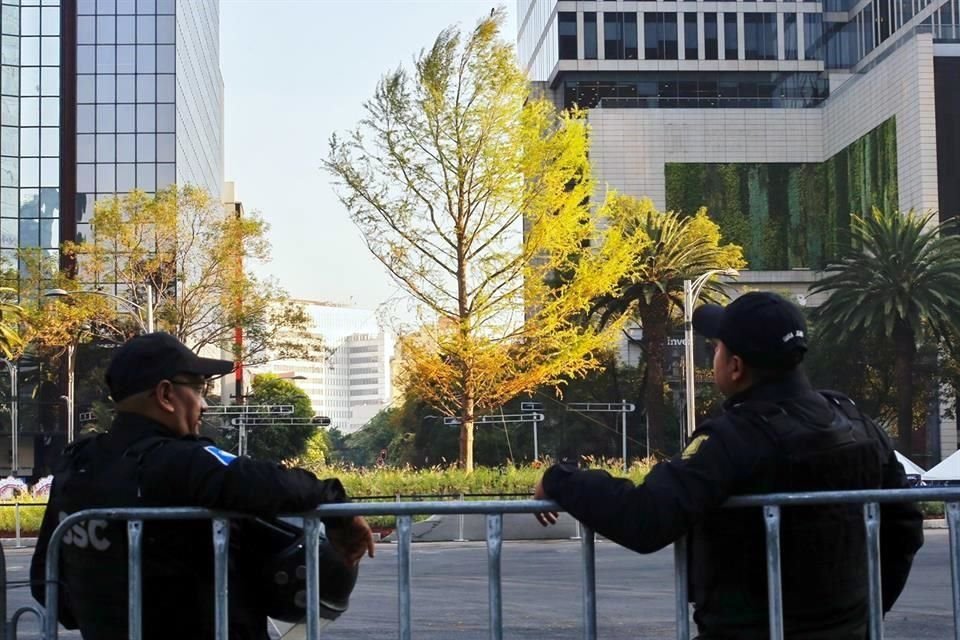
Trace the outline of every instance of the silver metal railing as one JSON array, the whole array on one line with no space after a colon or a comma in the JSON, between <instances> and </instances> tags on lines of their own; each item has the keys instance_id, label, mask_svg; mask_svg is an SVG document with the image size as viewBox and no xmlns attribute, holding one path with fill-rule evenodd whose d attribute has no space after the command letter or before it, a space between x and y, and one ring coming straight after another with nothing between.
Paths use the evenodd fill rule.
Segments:
<instances>
[{"instance_id":1,"label":"silver metal railing","mask_svg":"<svg viewBox=\"0 0 960 640\"><path fill-rule=\"evenodd\" d=\"M503 515L559 510L554 502L533 500L499 501L329 504L303 515L307 550L307 638L317 638L320 628L318 546L321 516L397 515L399 640L412 640L411 573L412 516L430 514L486 514L487 530L489 633L491 640L503 640L503 626L501 578L501 556L503 541ZM818 504L864 504L869 588L869 631L871 640L883 640L883 631L880 571L880 504L896 502L944 502L949 532L951 579L956 640L960 640L960 487L780 494L736 497L727 502L726 508L761 507L766 528L770 640L783 640L784 624L781 585L780 542L781 507ZM244 516L190 508L140 508L136 509L95 509L72 514L64 519L52 534L47 557L46 594L48 611L56 611L60 540L72 525L89 519L128 520L130 639L139 640L142 636L142 574L139 567L142 550L142 522L148 520L211 519L215 555L216 639L228 639L227 590L227 556L229 545L229 519ZM581 528L583 639L595 640L597 636L594 533L585 527ZM690 640L686 540L675 542L677 625L677 640ZM45 640L57 639L56 617L36 610L43 623ZM21 609L14 615L14 622L25 609Z\"/></svg>"}]
</instances>

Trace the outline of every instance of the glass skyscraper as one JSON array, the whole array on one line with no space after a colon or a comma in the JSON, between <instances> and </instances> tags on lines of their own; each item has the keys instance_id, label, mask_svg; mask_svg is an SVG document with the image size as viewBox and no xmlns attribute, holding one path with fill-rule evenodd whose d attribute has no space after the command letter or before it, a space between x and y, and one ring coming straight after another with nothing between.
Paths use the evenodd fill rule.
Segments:
<instances>
[{"instance_id":1,"label":"glass skyscraper","mask_svg":"<svg viewBox=\"0 0 960 640\"><path fill-rule=\"evenodd\" d=\"M22 248L39 248L56 257L62 241L89 239L95 202L138 188L150 193L173 184L201 186L219 199L223 180L223 87L219 59L219 0L0 0L0 231L0 257L7 268L16 264L16 251ZM35 418L25 419L31 402L46 403L33 389L20 389L21 420L20 475L30 475L34 457L31 435L63 428L39 407ZM0 432L0 475L8 472L3 440Z\"/></svg>"}]
</instances>

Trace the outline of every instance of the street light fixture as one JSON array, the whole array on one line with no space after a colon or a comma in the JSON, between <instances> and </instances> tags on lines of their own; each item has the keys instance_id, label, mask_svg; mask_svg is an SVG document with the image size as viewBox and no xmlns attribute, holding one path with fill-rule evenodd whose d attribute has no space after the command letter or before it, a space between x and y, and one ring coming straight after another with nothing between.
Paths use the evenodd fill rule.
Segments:
<instances>
[{"instance_id":1,"label":"street light fixture","mask_svg":"<svg viewBox=\"0 0 960 640\"><path fill-rule=\"evenodd\" d=\"M105 291L97 290L85 290L69 291L62 289L50 289L43 293L44 297L59 298L67 298L77 295L98 295L110 298L126 304L140 312L135 316L142 330L146 333L153 333L155 329L153 309L154 305L153 296L153 286L148 284L146 287L146 302L144 306L128 299ZM141 318L140 313L146 314L146 324Z\"/></svg>"},{"instance_id":2,"label":"street light fixture","mask_svg":"<svg viewBox=\"0 0 960 640\"><path fill-rule=\"evenodd\" d=\"M684 324L684 346L685 352L684 369L686 388L686 428L682 431L681 446L685 447L687 438L693 433L695 425L695 382L692 315L696 300L709 279L716 275L721 275L733 278L740 276L736 269L712 269L693 280L684 280L684 295L683 302Z\"/></svg>"}]
</instances>

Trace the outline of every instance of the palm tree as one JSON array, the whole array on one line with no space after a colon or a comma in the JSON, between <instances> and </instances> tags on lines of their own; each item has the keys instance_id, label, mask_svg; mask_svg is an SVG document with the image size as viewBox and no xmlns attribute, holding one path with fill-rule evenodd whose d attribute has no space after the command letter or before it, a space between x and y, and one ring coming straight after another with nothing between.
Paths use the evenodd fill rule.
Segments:
<instances>
[{"instance_id":1,"label":"palm tree","mask_svg":"<svg viewBox=\"0 0 960 640\"><path fill-rule=\"evenodd\" d=\"M939 341L960 331L960 236L950 234L956 227L950 222L937 225L934 221L937 214L885 213L874 207L872 214L863 217L853 216L851 223L851 243L838 264L826 267L826 276L810 289L812 293L829 293L829 299L815 311L814 319L824 340L843 340L869 331L893 341L895 359L897 423L901 450L908 456L913 454L912 441L913 374L918 341L927 327Z\"/></svg>"},{"instance_id":2,"label":"palm tree","mask_svg":"<svg viewBox=\"0 0 960 640\"><path fill-rule=\"evenodd\" d=\"M696 278L709 270L745 267L741 247L731 244L721 245L719 228L702 209L692 216L685 216L679 213L658 211L649 199L638 200L629 196L611 195L599 214L607 217L611 231L626 237L641 237L647 240L636 254L633 266L616 293L596 301L595 306L601 325L625 314L632 314L643 326L641 348L645 357L645 371L642 392L643 402L649 418L651 449L661 453L665 450L667 410L664 396L667 340L670 327L683 305L683 281ZM712 281L706 285L702 293L703 299L714 300L724 296L718 284Z\"/></svg>"},{"instance_id":3,"label":"palm tree","mask_svg":"<svg viewBox=\"0 0 960 640\"><path fill-rule=\"evenodd\" d=\"M10 359L19 353L25 344L20 332L20 326L24 319L24 310L17 304L11 300L16 298L17 290L7 287L0 287L0 354L5 359Z\"/></svg>"}]
</instances>

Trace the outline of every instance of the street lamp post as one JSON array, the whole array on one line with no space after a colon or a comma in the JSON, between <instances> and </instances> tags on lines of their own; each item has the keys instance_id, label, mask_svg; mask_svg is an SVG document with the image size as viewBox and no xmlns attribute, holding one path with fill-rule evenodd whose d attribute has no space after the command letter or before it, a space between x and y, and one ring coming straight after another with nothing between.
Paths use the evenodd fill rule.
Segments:
<instances>
[{"instance_id":1,"label":"street lamp post","mask_svg":"<svg viewBox=\"0 0 960 640\"><path fill-rule=\"evenodd\" d=\"M684 318L684 363L686 406L686 422L685 429L681 430L681 448L685 447L687 438L693 433L695 426L695 380L692 315L696 300L709 279L716 275L724 275L730 277L737 277L740 273L734 269L714 269L706 272L694 280L684 280L683 314Z\"/></svg>"}]
</instances>

